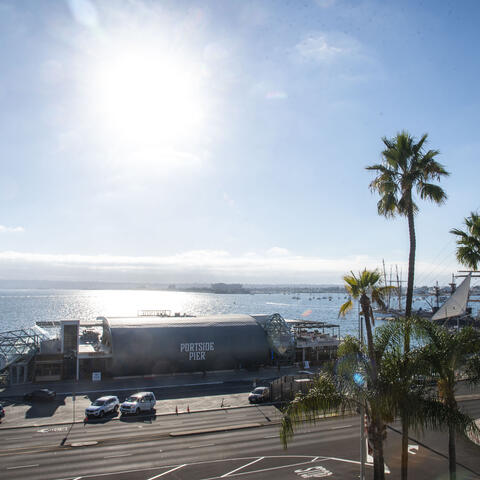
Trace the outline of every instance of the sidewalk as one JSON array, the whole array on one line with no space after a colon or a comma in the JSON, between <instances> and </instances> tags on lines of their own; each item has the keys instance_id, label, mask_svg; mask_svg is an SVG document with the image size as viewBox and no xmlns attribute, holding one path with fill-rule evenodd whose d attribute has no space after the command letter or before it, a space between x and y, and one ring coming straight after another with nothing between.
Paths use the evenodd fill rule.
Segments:
<instances>
[{"instance_id":1,"label":"sidewalk","mask_svg":"<svg viewBox=\"0 0 480 480\"><path fill-rule=\"evenodd\" d=\"M136 377L123 377L109 378L96 383L89 380L52 382L21 384L0 388L0 398L23 397L24 394L36 389L45 388L53 390L59 395L82 394L97 392L102 392L145 389L184 387L199 385L217 384L234 382L239 383L253 383L255 379L258 383L266 380L296 373L299 369L295 367L283 367L279 368L264 368L251 372L244 370L235 370L208 372L204 374L200 372L184 374L171 374Z\"/></svg>"}]
</instances>

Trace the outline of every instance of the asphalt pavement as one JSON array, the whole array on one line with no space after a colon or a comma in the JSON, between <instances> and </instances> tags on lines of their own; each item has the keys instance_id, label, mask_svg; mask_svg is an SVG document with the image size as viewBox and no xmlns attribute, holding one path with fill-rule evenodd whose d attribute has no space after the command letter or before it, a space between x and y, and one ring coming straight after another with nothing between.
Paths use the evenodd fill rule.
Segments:
<instances>
[{"instance_id":1,"label":"asphalt pavement","mask_svg":"<svg viewBox=\"0 0 480 480\"><path fill-rule=\"evenodd\" d=\"M9 479L52 480L66 479L147 480L200 480L239 477L249 480L263 479L272 480L331 477L336 478L359 478L359 416L320 419L314 425L306 424L297 431L287 450L283 449L279 437L280 414L274 406L255 407L159 417L155 420L134 418L129 422L79 425L75 424L70 432L66 427L15 429L2 433L3 448L0 454L0 477ZM433 451L426 445L412 442L410 457L410 479L444 479L449 466L445 453ZM389 479L400 478L399 457L401 437L394 431L388 431L385 447L385 461ZM476 455L471 455L470 464L458 466L459 478L466 479L479 479L480 461L480 447L476 447ZM373 478L371 464L367 464L367 479ZM463 444L459 443L458 448L462 450Z\"/></svg>"}]
</instances>

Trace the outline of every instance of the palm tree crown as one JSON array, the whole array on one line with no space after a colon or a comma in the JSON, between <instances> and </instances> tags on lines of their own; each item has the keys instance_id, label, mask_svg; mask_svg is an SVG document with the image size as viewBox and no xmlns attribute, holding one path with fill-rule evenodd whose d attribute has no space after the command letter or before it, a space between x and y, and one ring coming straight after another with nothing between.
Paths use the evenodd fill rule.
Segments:
<instances>
[{"instance_id":1,"label":"palm tree crown","mask_svg":"<svg viewBox=\"0 0 480 480\"><path fill-rule=\"evenodd\" d=\"M459 229L453 229L449 232L457 236L457 249L456 256L458 261L465 266L474 270L477 270L480 264L480 216L478 213L472 212L470 217L465 218L466 232Z\"/></svg>"},{"instance_id":2,"label":"palm tree crown","mask_svg":"<svg viewBox=\"0 0 480 480\"><path fill-rule=\"evenodd\" d=\"M403 131L392 139L382 138L386 148L382 153L384 163L367 166L366 170L374 170L378 172L377 177L371 182L370 187L373 191L377 191L381 197L377 204L378 213L387 217L398 215L407 216L409 211L418 212L418 207L412 198L412 190L416 190L421 199L430 200L438 204L444 203L448 197L441 187L431 182L449 175L442 165L436 161L435 157L439 154L439 150L430 150L424 152L424 145L428 135L424 134L417 143L407 132Z\"/></svg>"}]
</instances>

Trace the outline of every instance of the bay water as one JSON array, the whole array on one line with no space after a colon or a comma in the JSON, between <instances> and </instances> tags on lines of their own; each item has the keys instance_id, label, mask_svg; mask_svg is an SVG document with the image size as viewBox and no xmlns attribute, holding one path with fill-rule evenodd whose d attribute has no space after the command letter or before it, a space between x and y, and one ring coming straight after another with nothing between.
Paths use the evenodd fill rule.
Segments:
<instances>
[{"instance_id":1,"label":"bay water","mask_svg":"<svg viewBox=\"0 0 480 480\"><path fill-rule=\"evenodd\" d=\"M344 294L335 293L257 294L220 294L141 290L55 290L39 289L23 290L5 289L0 291L0 332L31 327L38 321L49 321L75 319L83 321L92 321L99 316L136 316L140 310L169 310L173 313L203 315L236 313L240 314L269 314L278 313L286 319L301 319L339 324L341 336L358 334L358 307L356 306L344 317L338 318L339 307L349 298ZM415 301L414 308L429 308L421 301ZM383 323L380 319L377 324Z\"/></svg>"}]
</instances>

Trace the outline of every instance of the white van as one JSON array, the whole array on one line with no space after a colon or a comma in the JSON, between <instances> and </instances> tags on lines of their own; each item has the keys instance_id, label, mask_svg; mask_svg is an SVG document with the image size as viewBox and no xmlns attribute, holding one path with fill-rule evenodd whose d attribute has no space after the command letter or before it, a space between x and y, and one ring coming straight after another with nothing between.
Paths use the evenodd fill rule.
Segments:
<instances>
[{"instance_id":1,"label":"white van","mask_svg":"<svg viewBox=\"0 0 480 480\"><path fill-rule=\"evenodd\" d=\"M120 406L120 410L122 414L139 414L143 411L151 411L155 407L156 401L155 397L153 392L140 392L130 395Z\"/></svg>"}]
</instances>

